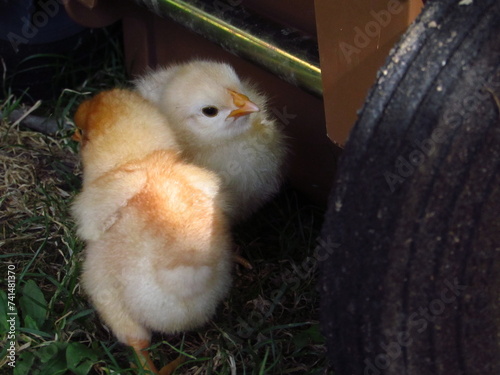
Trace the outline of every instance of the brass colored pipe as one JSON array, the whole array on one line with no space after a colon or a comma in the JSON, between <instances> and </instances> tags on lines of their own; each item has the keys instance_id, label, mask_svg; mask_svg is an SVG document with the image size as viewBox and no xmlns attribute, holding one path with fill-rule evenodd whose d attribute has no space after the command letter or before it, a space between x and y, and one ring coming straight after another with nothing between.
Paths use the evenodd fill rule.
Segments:
<instances>
[{"instance_id":1,"label":"brass colored pipe","mask_svg":"<svg viewBox=\"0 0 500 375\"><path fill-rule=\"evenodd\" d=\"M202 35L232 53L253 62L277 75L281 78L321 98L323 92L322 87L317 41L300 33L296 29L285 28L261 17L251 14L243 6L231 6L229 2L216 1L204 2L197 0L136 0L145 4L157 14L168 17L197 33Z\"/></svg>"}]
</instances>

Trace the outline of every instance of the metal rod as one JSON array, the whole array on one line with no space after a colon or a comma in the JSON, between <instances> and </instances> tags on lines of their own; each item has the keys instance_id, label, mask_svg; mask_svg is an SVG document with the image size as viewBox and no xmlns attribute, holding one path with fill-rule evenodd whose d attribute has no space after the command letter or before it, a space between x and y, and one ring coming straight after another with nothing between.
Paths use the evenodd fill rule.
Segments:
<instances>
[{"instance_id":1,"label":"metal rod","mask_svg":"<svg viewBox=\"0 0 500 375\"><path fill-rule=\"evenodd\" d=\"M249 12L242 6L236 6L220 0L212 1L206 3L198 0L141 0L140 3L145 4L157 14L168 17L219 45L229 52L251 61L287 81L321 98L323 93L317 41L292 28L286 28Z\"/></svg>"}]
</instances>

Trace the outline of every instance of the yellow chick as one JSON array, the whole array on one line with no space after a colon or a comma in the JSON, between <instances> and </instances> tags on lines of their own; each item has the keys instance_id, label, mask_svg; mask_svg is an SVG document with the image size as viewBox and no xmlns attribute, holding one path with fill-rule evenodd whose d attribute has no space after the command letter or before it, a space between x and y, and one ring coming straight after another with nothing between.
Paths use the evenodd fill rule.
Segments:
<instances>
[{"instance_id":1,"label":"yellow chick","mask_svg":"<svg viewBox=\"0 0 500 375\"><path fill-rule=\"evenodd\" d=\"M266 97L255 89L250 83L240 80L232 67L224 63L197 60L183 64L176 65L149 73L135 82L136 89L141 95L157 105L170 122L180 144L183 156L188 161L216 172L222 179L224 189L228 198L226 211L233 223L245 219L260 207L276 193L281 185L285 148L284 135L267 111Z\"/></svg>"},{"instance_id":2,"label":"yellow chick","mask_svg":"<svg viewBox=\"0 0 500 375\"><path fill-rule=\"evenodd\" d=\"M133 91L116 89L101 93L81 104L75 115L75 123L80 130L81 152L83 167L83 187L73 204L72 211L77 223L79 236L86 241L85 258L83 266L82 285L103 320L111 329L120 341L133 347L143 360L144 367L158 374L169 374L179 362L166 366L158 372L145 349L150 346L151 331L170 333L192 329L205 323L214 313L218 304L228 291L231 281L231 242L228 222L221 208L223 200L219 191L220 181L216 174L181 160L178 145L164 116L160 114L157 108Z\"/></svg>"}]
</instances>

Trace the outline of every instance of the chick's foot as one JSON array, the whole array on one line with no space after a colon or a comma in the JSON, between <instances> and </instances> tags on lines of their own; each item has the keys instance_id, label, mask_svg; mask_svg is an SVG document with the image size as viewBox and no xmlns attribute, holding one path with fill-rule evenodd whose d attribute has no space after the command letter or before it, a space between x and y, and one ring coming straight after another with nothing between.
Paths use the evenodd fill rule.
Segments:
<instances>
[{"instance_id":1,"label":"chick's foot","mask_svg":"<svg viewBox=\"0 0 500 375\"><path fill-rule=\"evenodd\" d=\"M245 258L241 256L237 255L234 256L234 261L239 264L245 268L250 270L254 268L253 267L249 261Z\"/></svg>"},{"instance_id":2,"label":"chick's foot","mask_svg":"<svg viewBox=\"0 0 500 375\"><path fill-rule=\"evenodd\" d=\"M173 361L161 368L159 372L159 375L171 375L176 369L178 367L183 363L185 362L186 358L185 356L181 355Z\"/></svg>"},{"instance_id":3,"label":"chick's foot","mask_svg":"<svg viewBox=\"0 0 500 375\"><path fill-rule=\"evenodd\" d=\"M126 343L131 346L134 350L137 356L141 362L143 369L149 371L153 372L155 374L159 374L159 373L154 364L147 350L151 343L147 340L129 339Z\"/></svg>"}]
</instances>

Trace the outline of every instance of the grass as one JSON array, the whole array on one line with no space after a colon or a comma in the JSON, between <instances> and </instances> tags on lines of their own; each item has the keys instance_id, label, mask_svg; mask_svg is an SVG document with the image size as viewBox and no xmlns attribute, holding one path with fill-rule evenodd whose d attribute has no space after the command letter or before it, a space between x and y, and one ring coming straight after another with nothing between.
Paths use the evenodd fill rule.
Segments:
<instances>
[{"instance_id":1,"label":"grass","mask_svg":"<svg viewBox=\"0 0 500 375\"><path fill-rule=\"evenodd\" d=\"M0 104L0 169L0 245L1 279L6 280L10 270L15 276L15 285L5 283L0 292L0 374L30 375L55 374L133 374L141 371L132 369L131 363L138 363L128 348L118 343L111 333L102 323L82 292L79 282L83 244L75 235L75 228L68 209L81 184L81 172L75 142L70 139L71 129L65 128L78 104L87 95L106 88L127 83L118 34L105 38L108 47L100 64L89 67L78 66L77 70L85 69L85 79L75 84L74 76L67 80L72 83L54 100L42 102L37 108L32 104L25 109L57 120L61 126L57 133L50 136L25 129L19 121L9 120L9 114L23 106L23 97L13 94L7 83L16 77L9 78L3 88L4 99ZM253 271L235 267L233 288L210 323L195 331L171 336L155 334L151 351L157 364L162 365L175 358L181 351L190 357L175 373L182 374L331 374L326 364L325 351L318 324L318 296L316 290L316 265L312 257L323 215L322 208L312 205L291 188L285 186L282 193L252 219L234 230L234 239L241 252L254 266ZM13 371L9 364L9 336L13 331L16 339L16 365ZM15 330L9 332L8 312L11 305L16 307ZM61 71L71 76L70 68L76 69L74 62L63 59ZM96 49L103 48L102 44L96 43Z\"/></svg>"}]
</instances>

